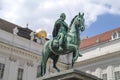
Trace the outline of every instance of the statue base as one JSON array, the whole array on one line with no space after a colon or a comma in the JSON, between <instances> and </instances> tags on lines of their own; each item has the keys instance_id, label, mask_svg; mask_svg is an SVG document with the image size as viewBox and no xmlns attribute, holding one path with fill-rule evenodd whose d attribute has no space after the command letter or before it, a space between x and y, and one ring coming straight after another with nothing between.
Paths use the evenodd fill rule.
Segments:
<instances>
[{"instance_id":1,"label":"statue base","mask_svg":"<svg viewBox=\"0 0 120 80\"><path fill-rule=\"evenodd\" d=\"M71 69L69 70L68 70L60 72L55 73L48 75L46 75L42 77L39 79L37 80L103 80L99 78L90 74L86 73L76 69Z\"/></svg>"}]
</instances>

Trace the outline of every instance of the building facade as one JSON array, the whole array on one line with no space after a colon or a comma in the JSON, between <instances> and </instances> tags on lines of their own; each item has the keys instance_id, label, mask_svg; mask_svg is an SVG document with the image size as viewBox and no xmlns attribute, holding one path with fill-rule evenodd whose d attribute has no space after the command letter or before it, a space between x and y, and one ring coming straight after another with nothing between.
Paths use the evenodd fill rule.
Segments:
<instances>
[{"instance_id":1,"label":"building facade","mask_svg":"<svg viewBox=\"0 0 120 80\"><path fill-rule=\"evenodd\" d=\"M81 52L83 56L78 59L78 63L77 61L75 67L78 68L78 69L94 75L98 77L103 79L104 80L120 80L120 27L117 28L112 30L111 30L101 34L97 35L96 36L84 39L81 41L80 52Z\"/></svg>"},{"instance_id":2,"label":"building facade","mask_svg":"<svg viewBox=\"0 0 120 80\"><path fill-rule=\"evenodd\" d=\"M41 53L44 43L48 40L46 37L47 35L45 31L44 30L35 32L31 30L28 28L23 28L19 26L9 22L2 19L0 19L0 80L39 80L40 67L41 57ZM79 58L74 67L80 70L94 75L105 80L120 80L120 27L117 28L106 32L89 38L87 37L81 41L80 46L80 52L81 52L83 56ZM70 69L71 67L72 54L68 54L70 55L64 55L60 56L59 62L57 64L61 71ZM56 72L57 71L53 68L51 67L53 66L52 61L53 60L49 59L47 65L47 71L46 75Z\"/></svg>"},{"instance_id":3,"label":"building facade","mask_svg":"<svg viewBox=\"0 0 120 80\"><path fill-rule=\"evenodd\" d=\"M19 26L2 19L0 19L0 80L37 80L37 79L39 76L40 70L41 54L42 48L44 44L48 39L46 37L46 32L44 30L40 31L38 31L38 33L33 32L33 31L26 27L27 28L23 28ZM55 72L55 71L52 67L52 62L53 61L49 60L47 66L47 73L45 74L49 74ZM58 66L60 66L61 70L68 69L68 66L64 63L66 59L65 57L65 60L61 59L64 61L58 62Z\"/></svg>"}]
</instances>

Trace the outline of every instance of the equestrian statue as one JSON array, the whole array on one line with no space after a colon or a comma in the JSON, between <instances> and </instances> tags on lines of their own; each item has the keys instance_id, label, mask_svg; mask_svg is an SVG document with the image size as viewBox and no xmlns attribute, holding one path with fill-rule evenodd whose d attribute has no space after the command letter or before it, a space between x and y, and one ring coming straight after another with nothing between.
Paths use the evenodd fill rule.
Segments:
<instances>
[{"instance_id":1,"label":"equestrian statue","mask_svg":"<svg viewBox=\"0 0 120 80\"><path fill-rule=\"evenodd\" d=\"M69 28L66 22L64 21L66 18L65 12L64 14L63 12L60 16L60 17L55 23L53 31L53 39L48 41L49 42L46 42L42 50L42 54L41 67L41 71L40 75L43 76L45 75L46 71L46 65L49 57L50 58L53 60L53 68L55 68L59 73L60 69L56 66L56 64L58 60L60 55L69 54L69 53L73 53L72 64L72 68L75 62L78 58L80 56L82 56L79 51L80 41L80 32L84 31L85 30L84 21L85 21L84 18L84 13L80 14L82 13L80 13L73 18L69 26Z\"/></svg>"}]
</instances>

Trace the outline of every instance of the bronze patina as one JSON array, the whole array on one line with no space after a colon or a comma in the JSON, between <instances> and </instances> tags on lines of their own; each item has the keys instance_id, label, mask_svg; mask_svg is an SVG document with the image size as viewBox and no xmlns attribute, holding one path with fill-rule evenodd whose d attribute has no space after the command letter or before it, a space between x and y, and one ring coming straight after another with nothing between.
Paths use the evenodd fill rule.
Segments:
<instances>
[{"instance_id":1,"label":"bronze patina","mask_svg":"<svg viewBox=\"0 0 120 80\"><path fill-rule=\"evenodd\" d=\"M62 13L60 16L60 17L55 23L53 31L53 40L50 40L45 44L43 50L42 48L42 53L41 68L41 76L45 75L46 71L46 65L48 58L51 58L53 61L53 68L55 68L59 73L60 69L56 66L56 64L58 60L60 55L69 54L69 53L73 53L72 63L72 67L73 66L75 62L78 58L80 56L82 56L79 51L80 41L80 32L84 31L85 30L84 21L84 13L80 14L80 13L73 18L71 22L69 28L66 22L64 21L66 17L65 13Z\"/></svg>"}]
</instances>

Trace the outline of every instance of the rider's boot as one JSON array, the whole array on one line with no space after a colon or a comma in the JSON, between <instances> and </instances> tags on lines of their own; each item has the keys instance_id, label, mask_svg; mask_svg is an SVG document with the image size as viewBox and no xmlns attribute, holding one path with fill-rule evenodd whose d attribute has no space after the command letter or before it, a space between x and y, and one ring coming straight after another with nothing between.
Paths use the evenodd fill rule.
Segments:
<instances>
[{"instance_id":1,"label":"rider's boot","mask_svg":"<svg viewBox=\"0 0 120 80\"><path fill-rule=\"evenodd\" d=\"M79 51L79 57L82 57L82 55Z\"/></svg>"}]
</instances>

